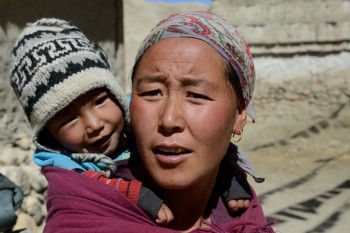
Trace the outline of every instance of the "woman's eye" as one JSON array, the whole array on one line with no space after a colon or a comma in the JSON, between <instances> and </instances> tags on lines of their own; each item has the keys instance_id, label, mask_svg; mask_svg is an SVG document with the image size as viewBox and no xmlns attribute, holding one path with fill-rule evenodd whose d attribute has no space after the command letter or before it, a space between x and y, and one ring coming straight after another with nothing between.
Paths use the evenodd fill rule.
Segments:
<instances>
[{"instance_id":1,"label":"woman's eye","mask_svg":"<svg viewBox=\"0 0 350 233\"><path fill-rule=\"evenodd\" d=\"M141 93L141 96L161 96L161 94L160 90L151 90L153 91L148 91Z\"/></svg>"},{"instance_id":2,"label":"woman's eye","mask_svg":"<svg viewBox=\"0 0 350 233\"><path fill-rule=\"evenodd\" d=\"M189 97L196 99L200 99L209 100L211 99L207 96L202 94L191 92L188 94L188 98Z\"/></svg>"}]
</instances>

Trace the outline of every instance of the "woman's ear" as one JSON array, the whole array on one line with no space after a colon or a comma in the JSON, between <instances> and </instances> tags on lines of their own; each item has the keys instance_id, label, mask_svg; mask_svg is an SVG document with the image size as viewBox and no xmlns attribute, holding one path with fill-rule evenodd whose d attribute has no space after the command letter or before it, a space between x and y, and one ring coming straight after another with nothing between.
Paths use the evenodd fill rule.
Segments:
<instances>
[{"instance_id":1,"label":"woman's ear","mask_svg":"<svg viewBox=\"0 0 350 233\"><path fill-rule=\"evenodd\" d=\"M247 114L245 109L243 108L239 108L238 111L238 113L235 120L233 128L233 133L237 135L240 135L243 130L244 127L247 121Z\"/></svg>"}]
</instances>

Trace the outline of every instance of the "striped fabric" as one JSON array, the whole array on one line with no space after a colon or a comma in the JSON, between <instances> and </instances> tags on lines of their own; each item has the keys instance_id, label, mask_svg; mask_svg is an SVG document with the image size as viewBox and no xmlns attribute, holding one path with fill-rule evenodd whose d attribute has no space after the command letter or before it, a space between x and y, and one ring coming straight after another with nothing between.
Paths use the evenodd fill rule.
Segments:
<instances>
[{"instance_id":1,"label":"striped fabric","mask_svg":"<svg viewBox=\"0 0 350 233\"><path fill-rule=\"evenodd\" d=\"M168 38L188 37L195 38L205 41L213 47L225 58L229 61L239 78L242 90L243 98L243 103L246 109L249 103L250 106L247 110L248 116L249 114L254 121L254 108L253 103L250 104L255 86L255 72L253 60L251 53L245 40L233 25L229 24L226 20L215 14L209 12L199 11L192 12L184 12L176 13L163 20L151 30L140 46L135 61L135 63L150 46L160 40Z\"/></svg>"},{"instance_id":2,"label":"striped fabric","mask_svg":"<svg viewBox=\"0 0 350 233\"><path fill-rule=\"evenodd\" d=\"M96 172L96 171L89 170L83 173L83 174L92 178L100 181L107 184L120 192L124 195L132 202L136 205L137 205L139 199L140 193L140 191L142 183L137 180L128 181L121 178L114 178L110 179L106 177L103 173Z\"/></svg>"}]
</instances>

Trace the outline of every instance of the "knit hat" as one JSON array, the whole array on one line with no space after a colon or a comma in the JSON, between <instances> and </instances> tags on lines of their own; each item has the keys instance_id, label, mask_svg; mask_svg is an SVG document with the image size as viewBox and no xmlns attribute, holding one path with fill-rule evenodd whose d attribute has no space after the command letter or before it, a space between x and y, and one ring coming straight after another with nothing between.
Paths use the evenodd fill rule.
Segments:
<instances>
[{"instance_id":1,"label":"knit hat","mask_svg":"<svg viewBox=\"0 0 350 233\"><path fill-rule=\"evenodd\" d=\"M60 111L67 106L75 99L91 90L102 87L107 89L116 99L121 107L126 125L129 126L129 115L128 104L125 93L112 73L110 69L110 65L107 57L103 50L96 44L91 43L82 32L75 26L63 20L52 18L43 18L27 26L20 35L14 47L11 55L10 72L10 78L11 84L21 103L28 119L33 129L33 143L40 149L57 152L57 148L50 148L44 138L39 134L51 118Z\"/></svg>"},{"instance_id":2,"label":"knit hat","mask_svg":"<svg viewBox=\"0 0 350 233\"><path fill-rule=\"evenodd\" d=\"M224 58L228 60L234 69L240 81L243 98L243 104L246 109L248 115L255 121L254 106L252 98L255 84L255 73L253 59L247 44L245 40L235 27L219 16L212 13L201 11L195 11L193 12L184 12L176 13L161 21L154 27L145 39L140 46L135 60L135 64L145 51L153 44L160 40L168 38L189 37L199 39L209 44L221 54Z\"/></svg>"}]
</instances>

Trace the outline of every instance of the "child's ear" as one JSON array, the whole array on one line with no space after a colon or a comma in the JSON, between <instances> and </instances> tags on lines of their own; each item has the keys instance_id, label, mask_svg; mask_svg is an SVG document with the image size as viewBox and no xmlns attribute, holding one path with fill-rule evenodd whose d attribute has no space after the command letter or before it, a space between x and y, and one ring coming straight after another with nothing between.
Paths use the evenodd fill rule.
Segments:
<instances>
[{"instance_id":1,"label":"child's ear","mask_svg":"<svg viewBox=\"0 0 350 233\"><path fill-rule=\"evenodd\" d=\"M240 135L243 130L244 127L247 121L247 114L245 109L243 108L238 108L237 115L234 124L233 129L233 133L237 135Z\"/></svg>"}]
</instances>

